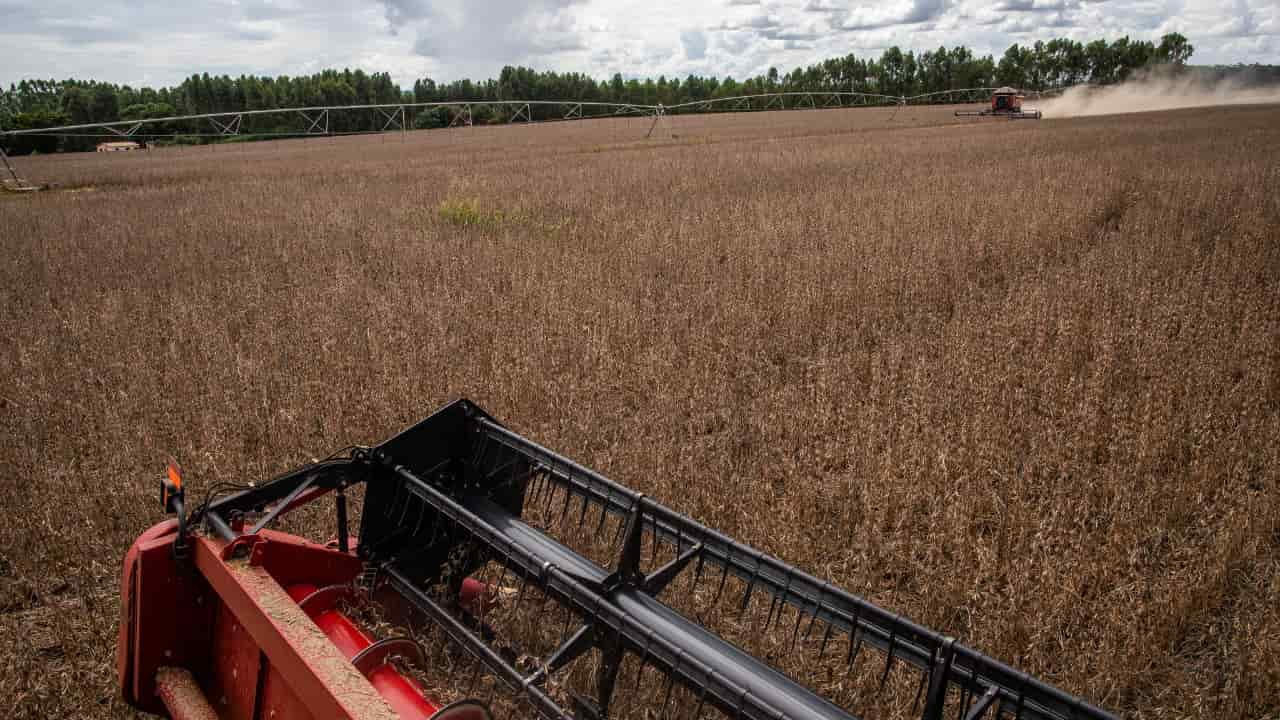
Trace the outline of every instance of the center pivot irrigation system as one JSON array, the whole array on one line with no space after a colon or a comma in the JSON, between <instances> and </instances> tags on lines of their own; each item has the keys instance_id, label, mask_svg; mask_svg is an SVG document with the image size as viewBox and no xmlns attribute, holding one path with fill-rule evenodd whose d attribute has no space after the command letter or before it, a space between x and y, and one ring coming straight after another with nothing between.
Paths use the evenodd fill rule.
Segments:
<instances>
[{"instance_id":1,"label":"center pivot irrigation system","mask_svg":"<svg viewBox=\"0 0 1280 720\"><path fill-rule=\"evenodd\" d=\"M262 485L237 489L217 485L195 509L185 503L182 476L174 464L161 488L163 506L177 517L145 531L125 556L118 678L127 703L177 718L344 718L488 720L493 703L471 698L479 676L517 708L512 717L593 720L648 709L646 717L724 717L757 720L850 720L854 713L711 630L718 618L676 610L696 600L727 601L745 616L769 614L752 635L780 631L839 672L883 683L893 669L916 690L910 713L924 719L1105 720L1113 716L1072 695L703 525L515 433L466 400L458 400L385 442L297 469ZM269 528L297 509L318 510L323 496L333 496L331 542L314 542ZM348 529L348 493L363 486L358 538ZM373 641L374 630L388 623L415 630ZM873 697L903 712L910 692ZM453 688L446 706L424 693L423 686ZM440 663L469 669L455 685ZM359 612L374 612L381 620L373 625L360 621ZM424 647L416 638L438 638Z\"/></svg>"},{"instance_id":2,"label":"center pivot irrigation system","mask_svg":"<svg viewBox=\"0 0 1280 720\"><path fill-rule=\"evenodd\" d=\"M690 101L674 105L552 100L465 100L441 102L304 107L234 111L0 131L0 136L47 135L99 137L120 140L178 137L294 136L321 136L409 130L413 114L443 108L449 115L448 127L473 126L477 108L490 108L507 123L534 123L535 108L545 118L536 122L631 116L662 117L679 114L799 109L810 109L985 102L997 88L982 87L941 91L911 96L835 91L806 91L766 93ZM370 114L381 129L342 132L331 129L331 120L339 114ZM245 120L260 117L291 118L296 127L287 131L254 132L246 128ZM1032 99L1063 91L1065 87L1048 91L1023 93ZM185 125L183 130L164 129L165 125Z\"/></svg>"}]
</instances>

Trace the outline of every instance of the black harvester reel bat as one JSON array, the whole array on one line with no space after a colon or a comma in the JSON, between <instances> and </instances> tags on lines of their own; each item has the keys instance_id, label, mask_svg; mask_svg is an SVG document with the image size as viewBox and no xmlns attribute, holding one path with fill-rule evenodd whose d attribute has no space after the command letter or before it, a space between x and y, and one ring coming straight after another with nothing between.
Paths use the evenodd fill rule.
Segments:
<instances>
[{"instance_id":1,"label":"black harvester reel bat","mask_svg":"<svg viewBox=\"0 0 1280 720\"><path fill-rule=\"evenodd\" d=\"M624 717L644 703L655 717L724 717L757 720L851 720L859 710L832 701L834 682L823 683L826 695L790 678L746 649L771 628L815 657L809 669L835 663L837 678L865 675L876 717L1057 720L1112 718L1106 711L728 537L508 430L473 404L460 399L381 445L295 471L267 484L211 502L195 521L233 559L248 522L260 513L254 532L277 517L271 507L290 509L318 493L365 483L358 542L347 540L345 498L339 503L337 550L358 556L364 571L351 583L381 608L452 642L434 644L476 666L464 675L479 674L530 716L561 719ZM494 603L459 603L465 583L489 588ZM708 626L737 628L741 648ZM736 618L765 618L763 626L733 625ZM897 691L879 694L892 670ZM715 605L713 612L691 610L696 601Z\"/></svg>"}]
</instances>

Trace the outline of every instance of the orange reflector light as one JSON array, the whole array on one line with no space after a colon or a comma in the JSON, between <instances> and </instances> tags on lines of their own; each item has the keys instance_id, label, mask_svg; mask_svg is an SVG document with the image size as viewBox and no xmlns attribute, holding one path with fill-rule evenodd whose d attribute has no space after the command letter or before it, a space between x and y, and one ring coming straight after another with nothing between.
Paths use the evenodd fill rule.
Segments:
<instances>
[{"instance_id":1,"label":"orange reflector light","mask_svg":"<svg viewBox=\"0 0 1280 720\"><path fill-rule=\"evenodd\" d=\"M168 460L167 473L170 484L176 489L181 489L182 485L182 481L181 470L176 460L171 457Z\"/></svg>"}]
</instances>

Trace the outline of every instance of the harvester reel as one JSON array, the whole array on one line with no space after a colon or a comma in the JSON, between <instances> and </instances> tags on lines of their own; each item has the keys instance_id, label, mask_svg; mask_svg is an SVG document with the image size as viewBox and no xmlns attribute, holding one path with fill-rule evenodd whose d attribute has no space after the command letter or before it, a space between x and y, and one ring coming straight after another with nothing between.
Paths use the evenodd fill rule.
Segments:
<instances>
[{"instance_id":1,"label":"harvester reel","mask_svg":"<svg viewBox=\"0 0 1280 720\"><path fill-rule=\"evenodd\" d=\"M677 693L686 698L677 713L757 720L853 720L854 714L659 599L669 593L677 606L710 597L732 603L739 615L769 612L762 629L788 631L792 645L818 645L818 660L844 658L847 677L866 666L884 685L893 670L910 673L917 689L911 711L925 720L941 720L945 708L969 720L1004 717L1032 720L1110 720L1110 713L718 532L507 429L472 403L460 399L380 445L293 471L271 481L201 505L191 515L186 539L172 520L143 533L125 560L119 679L126 700L143 710L183 715L167 702L179 690L220 699L221 717L248 720L263 716L489 720L489 708L473 699L445 706L426 696L422 685L385 660L392 655L407 658L429 678L435 641L423 646L417 634L376 641L343 611L359 592L398 626L425 629L475 665L468 685L455 688L466 698L482 672L528 715L555 720L604 718L628 709L627 702L660 703L663 716ZM337 547L312 542L268 528L287 511L334 496ZM359 484L365 488L358 538L348 538L345 489ZM171 546L182 539L191 546L190 559L175 558ZM881 654L883 666L859 664L864 649ZM636 667L634 679L623 677L627 666Z\"/></svg>"}]
</instances>

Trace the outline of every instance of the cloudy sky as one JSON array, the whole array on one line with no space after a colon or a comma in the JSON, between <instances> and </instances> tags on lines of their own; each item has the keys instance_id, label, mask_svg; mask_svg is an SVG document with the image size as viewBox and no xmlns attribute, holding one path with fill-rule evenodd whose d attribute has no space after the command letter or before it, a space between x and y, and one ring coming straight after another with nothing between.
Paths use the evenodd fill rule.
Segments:
<instances>
[{"instance_id":1,"label":"cloudy sky","mask_svg":"<svg viewBox=\"0 0 1280 720\"><path fill-rule=\"evenodd\" d=\"M0 84L26 77L98 79L137 85L175 84L192 72L299 75L334 66L388 71L402 87L425 75L440 80L494 77L504 64L524 64L538 69L577 70L601 78L614 74L704 74L750 76L775 65L784 70L848 52L872 57L890 45L919 50L959 44L997 55L1012 43L1065 36L1083 40L1124 36L1155 40L1170 30L1184 33L1196 47L1195 63L1280 62L1280 3L1276 0L684 0L162 0L0 0Z\"/></svg>"}]
</instances>

